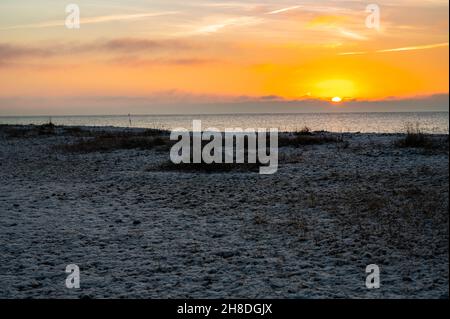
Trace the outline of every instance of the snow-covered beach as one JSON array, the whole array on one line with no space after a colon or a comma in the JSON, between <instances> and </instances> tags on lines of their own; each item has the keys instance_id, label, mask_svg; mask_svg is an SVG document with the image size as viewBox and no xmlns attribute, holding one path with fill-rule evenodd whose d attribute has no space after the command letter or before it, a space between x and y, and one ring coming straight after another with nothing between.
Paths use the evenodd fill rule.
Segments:
<instances>
[{"instance_id":1,"label":"snow-covered beach","mask_svg":"<svg viewBox=\"0 0 450 319\"><path fill-rule=\"evenodd\" d=\"M400 147L395 143L405 137L401 134L339 134L339 142L281 147L279 168L276 174L266 176L247 170L215 171L188 171L165 168L169 152L164 145L72 152L63 146L91 139L85 132L94 129L58 127L50 133L34 134L35 126L1 126L0 134L0 298L283 298L448 298L448 135L434 135L438 148ZM366 267L369 263L380 266L381 288L368 290L365 285ZM65 285L67 264L78 264L81 272L81 289L68 289ZM112 132L131 131L111 127Z\"/></svg>"}]
</instances>

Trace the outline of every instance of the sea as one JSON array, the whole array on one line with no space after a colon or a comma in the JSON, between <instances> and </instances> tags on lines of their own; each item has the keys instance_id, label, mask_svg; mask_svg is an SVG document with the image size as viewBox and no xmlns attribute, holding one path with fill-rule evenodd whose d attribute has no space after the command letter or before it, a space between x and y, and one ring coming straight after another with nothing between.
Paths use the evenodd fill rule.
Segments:
<instances>
[{"instance_id":1,"label":"sea","mask_svg":"<svg viewBox=\"0 0 450 319\"><path fill-rule=\"evenodd\" d=\"M389 133L401 133L406 131L407 126L418 126L423 132L433 134L449 134L449 112L374 112L372 113L304 113L282 114L231 114L187 115L128 115L67 116L0 116L0 124L32 124L39 125L51 122L57 125L80 126L93 126L102 127L106 126L123 127L152 128L172 130L179 128L192 129L192 120L201 120L202 129L206 130L212 128L220 130L238 128L277 128L281 131L296 131L307 127L311 130L316 131L323 130L333 132Z\"/></svg>"}]
</instances>

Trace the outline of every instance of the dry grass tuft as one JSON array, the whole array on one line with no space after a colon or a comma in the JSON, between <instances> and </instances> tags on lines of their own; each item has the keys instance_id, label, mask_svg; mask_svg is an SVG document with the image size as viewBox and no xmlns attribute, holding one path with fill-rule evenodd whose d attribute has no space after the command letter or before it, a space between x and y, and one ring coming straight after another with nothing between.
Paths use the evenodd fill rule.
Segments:
<instances>
[{"instance_id":1,"label":"dry grass tuft","mask_svg":"<svg viewBox=\"0 0 450 319\"><path fill-rule=\"evenodd\" d=\"M51 122L45 124L39 125L22 126L8 125L1 125L0 130L5 133L8 138L30 138L46 136L51 136L56 135L56 126Z\"/></svg>"},{"instance_id":2,"label":"dry grass tuft","mask_svg":"<svg viewBox=\"0 0 450 319\"><path fill-rule=\"evenodd\" d=\"M294 134L294 136L280 135L278 143L280 147L286 146L289 147L296 147L304 145L317 145L331 143L343 143L343 137L330 134L322 133L310 133L308 130L308 133Z\"/></svg>"},{"instance_id":3,"label":"dry grass tuft","mask_svg":"<svg viewBox=\"0 0 450 319\"><path fill-rule=\"evenodd\" d=\"M156 147L165 145L169 142L168 138L156 136L157 137L135 136L119 136L112 135L108 136L99 136L87 139L81 139L74 143L58 145L55 148L62 151L72 153L108 152L121 149L152 149Z\"/></svg>"},{"instance_id":4,"label":"dry grass tuft","mask_svg":"<svg viewBox=\"0 0 450 319\"><path fill-rule=\"evenodd\" d=\"M406 123L406 135L402 139L395 141L394 145L398 147L405 148L421 148L427 150L441 150L448 151L449 147L449 142L448 135L444 138L437 136L437 137L424 133L420 128L419 124L417 123L414 125L410 123Z\"/></svg>"}]
</instances>

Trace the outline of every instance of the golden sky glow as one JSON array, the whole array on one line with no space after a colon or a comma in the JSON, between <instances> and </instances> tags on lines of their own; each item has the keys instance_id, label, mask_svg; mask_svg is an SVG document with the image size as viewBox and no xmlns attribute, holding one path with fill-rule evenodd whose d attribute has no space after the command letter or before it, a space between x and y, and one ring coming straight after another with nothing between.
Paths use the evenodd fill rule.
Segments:
<instances>
[{"instance_id":1,"label":"golden sky glow","mask_svg":"<svg viewBox=\"0 0 450 319\"><path fill-rule=\"evenodd\" d=\"M9 101L30 98L79 97L94 99L98 97L153 97L165 103L171 103L179 95L187 95L194 101L229 101L243 96L257 100L269 97L285 100L315 99L329 101L335 96L344 100L380 100L442 94L448 94L449 59L448 36L448 1L427 1L409 0L397 1L376 1L380 8L380 29L369 29L365 23L367 14L365 1L189 1L166 0L144 1L75 1L81 8L81 29L72 31L64 27L65 5L59 1L2 0L0 4L0 98Z\"/></svg>"}]
</instances>

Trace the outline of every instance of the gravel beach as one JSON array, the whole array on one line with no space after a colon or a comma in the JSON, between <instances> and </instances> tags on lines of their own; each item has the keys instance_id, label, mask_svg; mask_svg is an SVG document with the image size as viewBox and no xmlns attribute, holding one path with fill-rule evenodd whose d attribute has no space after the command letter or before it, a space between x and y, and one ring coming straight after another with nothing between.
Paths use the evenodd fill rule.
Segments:
<instances>
[{"instance_id":1,"label":"gravel beach","mask_svg":"<svg viewBox=\"0 0 450 319\"><path fill-rule=\"evenodd\" d=\"M445 148L398 147L395 142L405 137L401 134L339 134L341 142L281 147L278 173L271 175L261 175L253 171L238 170L212 172L167 170L163 164L168 161L168 150L164 146L81 152L71 152L60 147L85 139L83 132L95 132L98 128L58 128L50 134L17 134L17 130L35 130L31 126L2 126L0 132L0 298L448 298L448 233L449 171L448 135L433 135ZM68 290L65 285L67 264L79 265L81 273L81 288ZM369 263L380 266L381 288L366 289L366 267ZM113 133L131 129L108 128Z\"/></svg>"}]
</instances>

